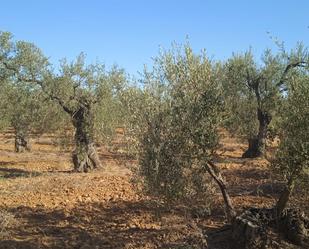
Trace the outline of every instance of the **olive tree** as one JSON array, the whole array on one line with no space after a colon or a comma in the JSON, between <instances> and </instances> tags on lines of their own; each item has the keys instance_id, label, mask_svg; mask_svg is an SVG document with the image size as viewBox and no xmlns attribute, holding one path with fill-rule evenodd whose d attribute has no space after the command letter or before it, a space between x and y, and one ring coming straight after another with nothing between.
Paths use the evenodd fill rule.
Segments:
<instances>
[{"instance_id":1,"label":"olive tree","mask_svg":"<svg viewBox=\"0 0 309 249\"><path fill-rule=\"evenodd\" d=\"M136 81L132 81L124 87L119 91L118 98L120 106L118 106L118 110L120 110L121 116L120 122L124 132L122 137L124 147L123 148L128 157L137 158L139 153L139 143L141 139L141 136L145 130L145 120L148 119L148 115L151 115L153 112L152 108L154 104L153 100L153 96L150 95L148 90L143 89L140 84L136 84Z\"/></svg>"},{"instance_id":2,"label":"olive tree","mask_svg":"<svg viewBox=\"0 0 309 249\"><path fill-rule=\"evenodd\" d=\"M75 149L72 156L75 170L79 172L86 172L101 165L95 146L95 121L100 122L95 114L99 112L103 112L104 108L100 108L100 103L103 103L108 95L113 98L117 93L117 88L121 87L125 79L124 71L115 67L106 72L104 65L98 64L85 65L85 56L82 54L77 57L76 61L70 63L63 59L60 66L59 72L55 73L48 61L39 48L33 44L21 41L13 42L10 36L6 42L11 45L6 48L6 52L1 54L0 61L6 72L12 73L12 77L22 84L30 85L36 89L38 88L48 99L53 101L59 105L64 112L68 114L75 129L75 134L74 138L75 144ZM96 125L102 128L102 125Z\"/></svg>"},{"instance_id":3,"label":"olive tree","mask_svg":"<svg viewBox=\"0 0 309 249\"><path fill-rule=\"evenodd\" d=\"M279 147L274 159L271 164L274 170L285 179L285 184L284 189L275 205L271 208L252 208L247 210L240 215L236 217L232 225L232 235L238 247L253 248L265 248L269 246L270 242L268 235L268 229L271 228L283 233L291 242L304 247L308 246L307 230L308 218L297 209L286 209L289 199L296 184L303 183L306 189L308 184L309 156L309 129L308 131L309 123L309 91L308 64L295 70L289 79L285 84L280 106L277 110L278 122L277 126L279 142Z\"/></svg>"},{"instance_id":4,"label":"olive tree","mask_svg":"<svg viewBox=\"0 0 309 249\"><path fill-rule=\"evenodd\" d=\"M36 133L37 136L45 132L52 131L52 128L56 128L57 123L61 117L59 115L59 111L55 105L49 101L45 99L39 91L32 89L26 89L22 87L13 84L11 89L7 91L9 98L6 104L7 104L5 108L8 114L9 118L9 125L14 129L15 135L15 152L23 152L26 150L31 151L30 137L30 133Z\"/></svg>"},{"instance_id":5,"label":"olive tree","mask_svg":"<svg viewBox=\"0 0 309 249\"><path fill-rule=\"evenodd\" d=\"M276 117L277 110L285 93L286 87L286 83L290 81L296 71L305 66L308 62L308 51L300 44L288 54L283 47L278 54L273 55L270 50L266 50L262 57L262 65L258 64L250 51L240 55L235 55L227 61L225 68L225 77L223 81L223 87L225 94L225 101L226 105L229 110L226 125L234 132L244 135L248 139L249 145L243 156L251 158L262 156L264 154L267 134L270 129L270 124Z\"/></svg>"},{"instance_id":6,"label":"olive tree","mask_svg":"<svg viewBox=\"0 0 309 249\"><path fill-rule=\"evenodd\" d=\"M31 74L39 71L48 62L45 60L38 60L34 59L36 53L26 53L29 49L29 44L20 41L16 43L12 42L12 37L10 33L5 32L0 34L1 46L0 64L1 70L2 92L4 99L2 99L2 111L4 114L1 119L6 121L6 127L10 126L14 129L15 135L15 152L22 152L31 148L29 138L30 132L42 133L52 129L57 123L61 117L59 115L59 109L49 100L44 97L38 86L35 85L22 79L31 77ZM16 75L17 67L20 67L20 74ZM27 69L24 65L27 65L33 69ZM36 58L40 58L39 53Z\"/></svg>"},{"instance_id":7,"label":"olive tree","mask_svg":"<svg viewBox=\"0 0 309 249\"><path fill-rule=\"evenodd\" d=\"M9 126L9 117L8 113L6 106L7 106L7 102L9 99L8 93L10 89L10 83L9 85L11 73L9 74L6 68L2 63L3 58L8 54L11 49L11 45L9 41L10 41L11 35L8 33L4 32L0 32L0 116L1 114L0 121L0 129L2 130L7 127Z\"/></svg>"},{"instance_id":8,"label":"olive tree","mask_svg":"<svg viewBox=\"0 0 309 249\"><path fill-rule=\"evenodd\" d=\"M68 63L64 60L61 65L60 75L51 75L45 77L44 81L40 81L36 80L36 83L40 85L44 93L59 104L70 117L75 130L75 134L74 138L75 144L75 149L72 157L75 170L79 172L86 172L94 168L100 167L101 163L96 151L95 146L96 126L102 131L106 128L105 123L100 121L97 114L106 111L103 107L108 108L106 101L102 108L102 103L109 99L104 99L108 94L115 95L115 90L117 87L108 88L104 87L109 84L116 86L124 82L125 78L124 71L114 67L109 73L105 70L104 66L99 64L85 65L83 53L72 63ZM111 107L114 102L110 102ZM99 123L102 125L97 125Z\"/></svg>"},{"instance_id":9,"label":"olive tree","mask_svg":"<svg viewBox=\"0 0 309 249\"><path fill-rule=\"evenodd\" d=\"M0 89L1 87L0 94L0 131L1 131L8 127L10 122L9 121L9 113L6 108L8 100L9 100L8 96L9 86L6 81L7 80L1 79L0 82Z\"/></svg>"},{"instance_id":10,"label":"olive tree","mask_svg":"<svg viewBox=\"0 0 309 249\"><path fill-rule=\"evenodd\" d=\"M146 187L154 193L171 198L179 198L190 191L198 194L211 195L210 180L207 173L212 177L219 186L225 201L227 216L230 220L236 215L228 194L224 180L214 162L214 157L218 142L218 128L221 121L222 101L218 79L219 68L207 58L205 52L198 55L194 53L188 44L183 47L178 47L162 52L154 61L154 67L152 71L146 71L144 75L145 93L148 97L143 125L144 129L141 141L139 158L142 174L145 178Z\"/></svg>"},{"instance_id":11,"label":"olive tree","mask_svg":"<svg viewBox=\"0 0 309 249\"><path fill-rule=\"evenodd\" d=\"M96 140L106 145L111 145L115 136L116 128L125 128L126 119L128 114L124 105L122 96L128 87L129 82L126 75L125 71L117 66L113 66L106 75L96 90L97 98L98 100L95 106L95 123L94 121Z\"/></svg>"},{"instance_id":12,"label":"olive tree","mask_svg":"<svg viewBox=\"0 0 309 249\"><path fill-rule=\"evenodd\" d=\"M303 70L298 72L289 82L283 103L280 109L281 117L279 124L279 134L280 142L278 150L271 165L285 180L285 186L281 194L273 208L249 209L235 219L233 223L233 236L239 247L244 246L248 246L245 248L264 248L271 244L266 230L271 227L282 233L291 242L304 248L308 246L308 233L307 231L309 219L298 209L286 209L290 197L296 184L304 183L303 187L307 188L309 164L309 132L308 128L309 108L309 101L308 67Z\"/></svg>"},{"instance_id":13,"label":"olive tree","mask_svg":"<svg viewBox=\"0 0 309 249\"><path fill-rule=\"evenodd\" d=\"M309 77L308 72L294 77L291 83L286 101L282 108L282 119L280 124L281 128L279 149L278 149L275 160L272 165L275 170L283 176L286 181L286 186L277 203L277 213L279 217L285 208L296 184L303 182L308 184L309 172Z\"/></svg>"}]
</instances>

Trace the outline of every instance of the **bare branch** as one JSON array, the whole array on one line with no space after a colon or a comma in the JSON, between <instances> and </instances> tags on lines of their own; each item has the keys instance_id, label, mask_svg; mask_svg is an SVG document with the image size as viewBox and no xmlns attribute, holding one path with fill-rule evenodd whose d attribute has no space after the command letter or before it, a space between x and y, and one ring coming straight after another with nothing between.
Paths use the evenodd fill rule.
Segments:
<instances>
[{"instance_id":1,"label":"bare branch","mask_svg":"<svg viewBox=\"0 0 309 249\"><path fill-rule=\"evenodd\" d=\"M56 96L52 95L49 95L49 96L52 100L56 100L59 104L64 110L65 111L72 116L74 113L74 111L69 108L64 104L63 100L62 100Z\"/></svg>"}]
</instances>

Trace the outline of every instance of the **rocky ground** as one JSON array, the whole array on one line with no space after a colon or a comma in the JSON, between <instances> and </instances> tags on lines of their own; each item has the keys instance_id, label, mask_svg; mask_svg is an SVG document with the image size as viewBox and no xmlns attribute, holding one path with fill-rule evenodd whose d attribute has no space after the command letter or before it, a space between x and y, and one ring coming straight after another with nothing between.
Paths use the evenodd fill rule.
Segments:
<instances>
[{"instance_id":1,"label":"rocky ground","mask_svg":"<svg viewBox=\"0 0 309 249\"><path fill-rule=\"evenodd\" d=\"M142 194L134 181L135 176L132 172L135 162L119 155L107 152L104 148L99 148L99 156L104 163L104 167L93 172L85 174L71 172L70 152L61 150L51 142L51 138L47 136L32 139L33 143L32 151L21 154L14 153L12 134L1 134L0 141L0 221L2 221L0 248L81 248L195 248L183 245L199 245L201 249L206 245L205 238L207 238L209 248L217 249L230 248L230 239L228 233L224 233L225 229L224 211L219 193L215 199L211 214L197 211L193 201L188 205L175 205L168 207L161 202ZM263 159L242 159L241 155L246 146L224 134L222 141L224 150L218 151L219 156L217 161L228 183L233 202L239 212L248 207L269 207L273 205L282 188L282 184L274 178L268 169L267 161ZM309 197L300 191L290 203L309 211ZM279 238L274 237L279 248L284 248Z\"/></svg>"}]
</instances>

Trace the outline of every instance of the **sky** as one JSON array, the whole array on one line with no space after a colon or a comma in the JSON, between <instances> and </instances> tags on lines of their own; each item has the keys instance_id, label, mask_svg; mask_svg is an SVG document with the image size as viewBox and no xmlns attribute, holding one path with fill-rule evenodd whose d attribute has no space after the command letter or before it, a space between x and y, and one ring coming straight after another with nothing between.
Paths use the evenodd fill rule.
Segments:
<instances>
[{"instance_id":1,"label":"sky","mask_svg":"<svg viewBox=\"0 0 309 249\"><path fill-rule=\"evenodd\" d=\"M274 42L269 36L276 37L285 43L286 49L291 49L298 41L302 41L305 45L309 46L309 0L296 0L292 1L284 0L212 0L190 0L186 1L162 0L139 0L116 0L112 1L96 0L30 0L24 1L12 0L8 1L2 0L0 6L0 30L12 32L15 39L32 42L42 49L45 55L49 57L51 62L57 66L60 59L65 58L72 60L81 52L86 53L88 63L99 61L109 66L116 64L126 69L129 74L136 75L142 71L144 64L151 65L153 57L158 54L160 46L168 49L173 42L183 43L188 40L196 53L205 48L211 58L219 60L227 59L234 52L241 52L251 47L258 59L265 48L275 48Z\"/></svg>"}]
</instances>

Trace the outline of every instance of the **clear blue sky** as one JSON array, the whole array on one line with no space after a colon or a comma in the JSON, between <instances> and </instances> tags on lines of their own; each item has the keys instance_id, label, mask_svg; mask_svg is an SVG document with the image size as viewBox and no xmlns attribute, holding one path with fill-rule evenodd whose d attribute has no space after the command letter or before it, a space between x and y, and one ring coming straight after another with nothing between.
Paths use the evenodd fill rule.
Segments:
<instances>
[{"instance_id":1,"label":"clear blue sky","mask_svg":"<svg viewBox=\"0 0 309 249\"><path fill-rule=\"evenodd\" d=\"M143 1L131 0L124 1L116 0L112 1L96 0L36 0L13 0L1 2L0 30L12 32L16 39L31 41L41 48L53 63L58 63L59 59L66 57L71 60L82 51L86 52L89 63L98 60L109 65L116 63L132 74L142 70L144 64L151 64L151 58L157 54L160 46L168 48L173 41L183 43L188 35L191 44L196 52L205 47L211 57L218 59L224 59L230 56L233 51L237 52L242 51L252 46L254 51L258 56L266 47L275 47L266 31L286 42L287 49L293 47L297 41L302 41L309 46L309 0L303 0L232 0L203 0L174 1L162 0Z\"/></svg>"}]
</instances>

